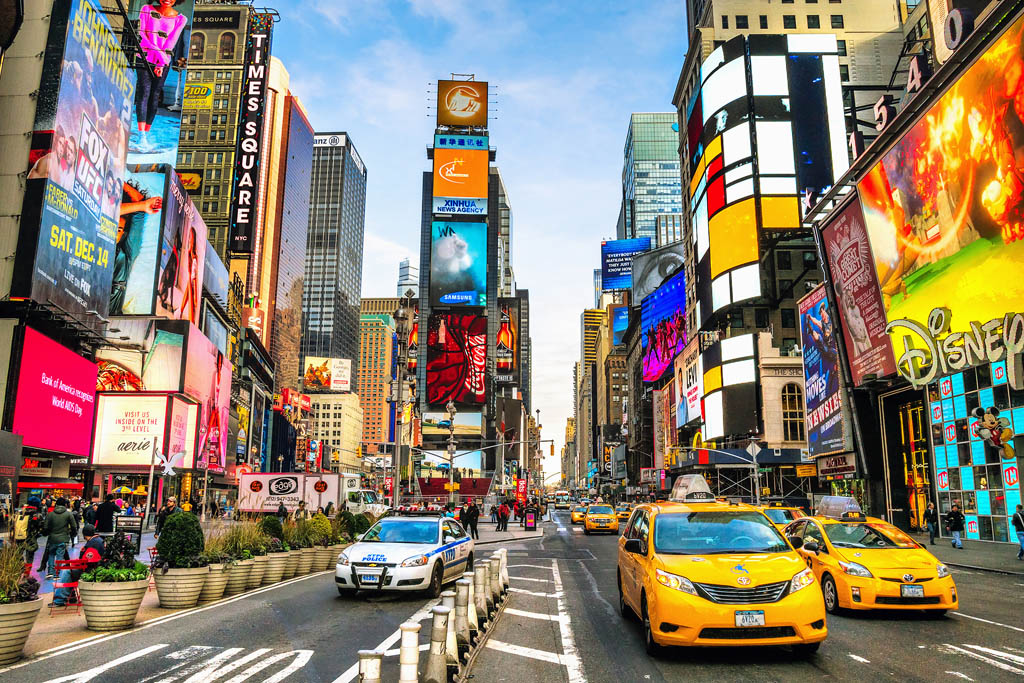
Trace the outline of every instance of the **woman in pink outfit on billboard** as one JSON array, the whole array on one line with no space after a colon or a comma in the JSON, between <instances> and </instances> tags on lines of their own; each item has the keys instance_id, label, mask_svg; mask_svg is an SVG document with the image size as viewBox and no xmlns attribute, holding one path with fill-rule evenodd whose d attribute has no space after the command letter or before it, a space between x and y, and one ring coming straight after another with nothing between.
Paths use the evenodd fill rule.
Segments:
<instances>
[{"instance_id":1,"label":"woman in pink outfit on billboard","mask_svg":"<svg viewBox=\"0 0 1024 683\"><path fill-rule=\"evenodd\" d=\"M139 130L143 132L149 131L156 117L160 94L171 68L171 59L175 46L187 24L187 18L173 8L182 0L158 0L154 3L143 5L140 11L139 33L141 46L147 64L140 64L137 68L138 79L136 93L136 112Z\"/></svg>"}]
</instances>

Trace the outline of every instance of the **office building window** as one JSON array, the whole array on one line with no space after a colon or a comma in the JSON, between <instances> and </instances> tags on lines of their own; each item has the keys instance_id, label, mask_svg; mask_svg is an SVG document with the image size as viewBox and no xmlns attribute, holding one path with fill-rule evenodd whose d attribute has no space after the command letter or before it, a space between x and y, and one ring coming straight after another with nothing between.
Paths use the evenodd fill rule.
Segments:
<instances>
[{"instance_id":1,"label":"office building window","mask_svg":"<svg viewBox=\"0 0 1024 683\"><path fill-rule=\"evenodd\" d=\"M831 28L844 28L844 19L842 15L831 15Z\"/></svg>"},{"instance_id":2,"label":"office building window","mask_svg":"<svg viewBox=\"0 0 1024 683\"><path fill-rule=\"evenodd\" d=\"M736 15L736 29L749 29L748 19L747 15Z\"/></svg>"},{"instance_id":3,"label":"office building window","mask_svg":"<svg viewBox=\"0 0 1024 683\"><path fill-rule=\"evenodd\" d=\"M759 15L759 25L761 29L768 29L768 17L765 15Z\"/></svg>"},{"instance_id":4,"label":"office building window","mask_svg":"<svg viewBox=\"0 0 1024 683\"><path fill-rule=\"evenodd\" d=\"M724 29L728 29L729 27L728 15L722 15L721 20L722 18L722 28Z\"/></svg>"},{"instance_id":5,"label":"office building window","mask_svg":"<svg viewBox=\"0 0 1024 683\"><path fill-rule=\"evenodd\" d=\"M729 312L730 327L734 329L742 329L744 326L743 309L735 309Z\"/></svg>"},{"instance_id":6,"label":"office building window","mask_svg":"<svg viewBox=\"0 0 1024 683\"><path fill-rule=\"evenodd\" d=\"M807 27L810 29L820 29L820 19L818 15L807 15Z\"/></svg>"},{"instance_id":7,"label":"office building window","mask_svg":"<svg viewBox=\"0 0 1024 683\"><path fill-rule=\"evenodd\" d=\"M848 82L850 79L849 65L845 64L839 64L841 80L844 82Z\"/></svg>"},{"instance_id":8,"label":"office building window","mask_svg":"<svg viewBox=\"0 0 1024 683\"><path fill-rule=\"evenodd\" d=\"M783 437L785 441L805 441L805 419L803 403L803 393L798 384L791 383L784 386L781 393L782 405Z\"/></svg>"},{"instance_id":9,"label":"office building window","mask_svg":"<svg viewBox=\"0 0 1024 683\"><path fill-rule=\"evenodd\" d=\"M193 32L191 37L190 48L190 59L202 59L205 49L205 42L206 38L203 33ZM196 77L198 77L199 73L196 73Z\"/></svg>"},{"instance_id":10,"label":"office building window","mask_svg":"<svg viewBox=\"0 0 1024 683\"><path fill-rule=\"evenodd\" d=\"M781 250L776 253L777 266L781 270L788 270L792 269L792 265L791 252L785 250Z\"/></svg>"},{"instance_id":11,"label":"office building window","mask_svg":"<svg viewBox=\"0 0 1024 683\"><path fill-rule=\"evenodd\" d=\"M780 310L782 327L787 328L796 328L796 313L795 309L789 308L784 308Z\"/></svg>"},{"instance_id":12,"label":"office building window","mask_svg":"<svg viewBox=\"0 0 1024 683\"><path fill-rule=\"evenodd\" d=\"M229 59L233 58L235 49L235 35L229 32L226 32L221 35L219 42L219 53L221 59Z\"/></svg>"},{"instance_id":13,"label":"office building window","mask_svg":"<svg viewBox=\"0 0 1024 683\"><path fill-rule=\"evenodd\" d=\"M784 29L797 29L796 19L796 15L783 15L783 23Z\"/></svg>"},{"instance_id":14,"label":"office building window","mask_svg":"<svg viewBox=\"0 0 1024 683\"><path fill-rule=\"evenodd\" d=\"M837 44L838 52L839 56L847 56L847 48L845 40L837 40Z\"/></svg>"},{"instance_id":15,"label":"office building window","mask_svg":"<svg viewBox=\"0 0 1024 683\"><path fill-rule=\"evenodd\" d=\"M754 308L755 318L755 326L759 329L767 329L770 324L769 309L765 308Z\"/></svg>"}]
</instances>

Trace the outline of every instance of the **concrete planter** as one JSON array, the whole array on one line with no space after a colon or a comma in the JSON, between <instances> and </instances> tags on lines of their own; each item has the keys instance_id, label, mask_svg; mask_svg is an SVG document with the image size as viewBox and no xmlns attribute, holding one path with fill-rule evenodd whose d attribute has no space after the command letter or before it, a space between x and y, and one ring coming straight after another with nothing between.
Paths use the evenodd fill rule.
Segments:
<instances>
[{"instance_id":1,"label":"concrete planter","mask_svg":"<svg viewBox=\"0 0 1024 683\"><path fill-rule=\"evenodd\" d=\"M328 546L320 546L315 548L316 552L312 567L312 572L318 572L325 571L330 565L333 554L333 550Z\"/></svg>"},{"instance_id":2,"label":"concrete planter","mask_svg":"<svg viewBox=\"0 0 1024 683\"><path fill-rule=\"evenodd\" d=\"M316 548L301 548L296 574L298 576L309 574L316 555Z\"/></svg>"},{"instance_id":3,"label":"concrete planter","mask_svg":"<svg viewBox=\"0 0 1024 683\"><path fill-rule=\"evenodd\" d=\"M264 573L267 567L268 559L266 555L253 557L254 563L246 585L246 589L254 589L261 585Z\"/></svg>"},{"instance_id":4,"label":"concrete planter","mask_svg":"<svg viewBox=\"0 0 1024 683\"><path fill-rule=\"evenodd\" d=\"M338 559L341 553L346 546L340 543L330 546L333 552L331 561L328 568L331 569L335 567Z\"/></svg>"},{"instance_id":5,"label":"concrete planter","mask_svg":"<svg viewBox=\"0 0 1024 683\"><path fill-rule=\"evenodd\" d=\"M206 604L218 600L223 596L229 576L227 564L219 563L209 565L209 571L199 596L198 604Z\"/></svg>"},{"instance_id":6,"label":"concrete planter","mask_svg":"<svg viewBox=\"0 0 1024 683\"><path fill-rule=\"evenodd\" d=\"M24 646L43 604L43 598L37 598L33 601L0 605L0 665L5 665L16 661L21 658Z\"/></svg>"},{"instance_id":7,"label":"concrete planter","mask_svg":"<svg viewBox=\"0 0 1024 683\"><path fill-rule=\"evenodd\" d=\"M262 584L267 585L281 581L289 558L288 553L281 552L272 553L267 556L267 564L262 579Z\"/></svg>"},{"instance_id":8,"label":"concrete planter","mask_svg":"<svg viewBox=\"0 0 1024 683\"><path fill-rule=\"evenodd\" d=\"M282 576L283 579L290 579L296 575L299 561L301 554L301 550L297 549L288 551L287 555L288 557L284 572Z\"/></svg>"},{"instance_id":9,"label":"concrete planter","mask_svg":"<svg viewBox=\"0 0 1024 683\"><path fill-rule=\"evenodd\" d=\"M224 593L224 596L234 595L245 591L249 576L252 568L255 563L253 559L238 561L230 565L228 569L228 577Z\"/></svg>"},{"instance_id":10,"label":"concrete planter","mask_svg":"<svg viewBox=\"0 0 1024 683\"><path fill-rule=\"evenodd\" d=\"M165 571L158 569L154 571L154 578L159 599L160 606L165 608L180 609L190 608L196 605L209 573L209 566L198 568L170 569Z\"/></svg>"},{"instance_id":11,"label":"concrete planter","mask_svg":"<svg viewBox=\"0 0 1024 683\"><path fill-rule=\"evenodd\" d=\"M86 618L87 626L90 630L105 631L123 630L131 627L134 623L143 598L148 588L149 583L148 579L126 582L79 582L79 592Z\"/></svg>"}]
</instances>

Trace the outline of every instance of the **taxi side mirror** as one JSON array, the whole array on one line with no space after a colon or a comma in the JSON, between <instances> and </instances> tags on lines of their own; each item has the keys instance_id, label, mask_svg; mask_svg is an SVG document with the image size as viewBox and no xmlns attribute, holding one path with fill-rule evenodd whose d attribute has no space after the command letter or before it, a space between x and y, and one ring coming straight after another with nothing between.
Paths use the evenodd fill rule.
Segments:
<instances>
[{"instance_id":1,"label":"taxi side mirror","mask_svg":"<svg viewBox=\"0 0 1024 683\"><path fill-rule=\"evenodd\" d=\"M817 554L820 549L818 543L812 540L803 543L803 549L809 552Z\"/></svg>"},{"instance_id":2,"label":"taxi side mirror","mask_svg":"<svg viewBox=\"0 0 1024 683\"><path fill-rule=\"evenodd\" d=\"M793 547L795 549L800 549L803 545L803 538L796 536L788 536L787 539Z\"/></svg>"},{"instance_id":3,"label":"taxi side mirror","mask_svg":"<svg viewBox=\"0 0 1024 683\"><path fill-rule=\"evenodd\" d=\"M624 550L627 552L639 555L645 555L646 551L640 539L634 539L626 539L624 546Z\"/></svg>"}]
</instances>

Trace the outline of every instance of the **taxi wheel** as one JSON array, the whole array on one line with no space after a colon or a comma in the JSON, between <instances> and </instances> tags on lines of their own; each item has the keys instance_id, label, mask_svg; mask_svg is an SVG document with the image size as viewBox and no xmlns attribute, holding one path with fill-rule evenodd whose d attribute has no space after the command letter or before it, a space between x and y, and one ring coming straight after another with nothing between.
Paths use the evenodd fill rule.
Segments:
<instances>
[{"instance_id":1,"label":"taxi wheel","mask_svg":"<svg viewBox=\"0 0 1024 683\"><path fill-rule=\"evenodd\" d=\"M663 647L655 641L648 612L646 596L645 594L641 596L641 619L643 623L643 627L645 642L645 649L648 655L657 657L663 653Z\"/></svg>"},{"instance_id":2,"label":"taxi wheel","mask_svg":"<svg viewBox=\"0 0 1024 683\"><path fill-rule=\"evenodd\" d=\"M926 613L927 617L931 619L943 619L947 613L947 609L938 609L934 610L927 610Z\"/></svg>"},{"instance_id":3,"label":"taxi wheel","mask_svg":"<svg viewBox=\"0 0 1024 683\"><path fill-rule=\"evenodd\" d=\"M828 574L824 574L821 580L821 587L826 611L830 614L838 614L840 611L837 587L834 579Z\"/></svg>"},{"instance_id":4,"label":"taxi wheel","mask_svg":"<svg viewBox=\"0 0 1024 683\"><path fill-rule=\"evenodd\" d=\"M584 534L586 535L590 535L591 532L590 532L589 528L585 527L584 528Z\"/></svg>"},{"instance_id":5,"label":"taxi wheel","mask_svg":"<svg viewBox=\"0 0 1024 683\"><path fill-rule=\"evenodd\" d=\"M442 591L443 575L443 571L440 564L436 564L432 573L430 583L427 592L430 597L435 598L439 598Z\"/></svg>"},{"instance_id":6,"label":"taxi wheel","mask_svg":"<svg viewBox=\"0 0 1024 683\"><path fill-rule=\"evenodd\" d=\"M815 643L805 643L791 646L794 655L799 658L807 658L814 655L820 649L821 642L817 642Z\"/></svg>"},{"instance_id":7,"label":"taxi wheel","mask_svg":"<svg viewBox=\"0 0 1024 683\"><path fill-rule=\"evenodd\" d=\"M625 601L621 583L621 575L617 579L618 589L619 611L622 618L626 620L631 620L633 616L632 608L629 607Z\"/></svg>"}]
</instances>

